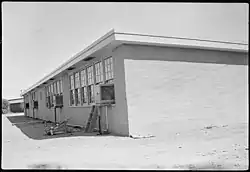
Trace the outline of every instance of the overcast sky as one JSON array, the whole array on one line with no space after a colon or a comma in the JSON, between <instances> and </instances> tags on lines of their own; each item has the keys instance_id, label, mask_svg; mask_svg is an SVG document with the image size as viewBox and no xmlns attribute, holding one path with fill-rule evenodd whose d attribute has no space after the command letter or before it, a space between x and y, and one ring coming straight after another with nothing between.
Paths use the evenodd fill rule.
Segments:
<instances>
[{"instance_id":1,"label":"overcast sky","mask_svg":"<svg viewBox=\"0 0 250 172\"><path fill-rule=\"evenodd\" d=\"M3 50L2 59L2 94L3 98L13 98L20 97L20 90L28 88L50 72L84 48L113 28L120 31L168 36L195 38L225 41L245 43L248 43L248 17L249 9L248 4L237 4L229 3L217 4L193 3L189 4L181 3L105 3L98 2L94 3L87 2L73 3L10 3L4 2L2 5L2 46Z\"/></svg>"}]
</instances>

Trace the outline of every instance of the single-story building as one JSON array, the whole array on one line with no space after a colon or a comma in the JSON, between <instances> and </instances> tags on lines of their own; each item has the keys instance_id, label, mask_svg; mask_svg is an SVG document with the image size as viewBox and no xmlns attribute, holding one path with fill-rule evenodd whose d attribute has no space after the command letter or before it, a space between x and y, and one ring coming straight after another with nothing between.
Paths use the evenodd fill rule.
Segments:
<instances>
[{"instance_id":1,"label":"single-story building","mask_svg":"<svg viewBox=\"0 0 250 172\"><path fill-rule=\"evenodd\" d=\"M24 101L22 97L20 98L10 99L8 100L9 104L9 111L11 112L15 112L13 113L18 112L24 112Z\"/></svg>"},{"instance_id":2,"label":"single-story building","mask_svg":"<svg viewBox=\"0 0 250 172\"><path fill-rule=\"evenodd\" d=\"M112 102L110 106L102 107L100 112L101 116L101 122L103 129L108 129L110 133L126 136L133 134L143 134L152 133L149 126L157 125L156 120L166 121L170 117L181 118L189 115L218 116L218 119L230 118L232 113L244 116L248 115L248 81L248 44L192 39L125 33L112 30L63 64L22 93L25 104L25 115L36 118L59 122L71 116L69 124L85 126L88 120L92 105L107 100ZM55 104L64 105L55 110Z\"/></svg>"}]
</instances>

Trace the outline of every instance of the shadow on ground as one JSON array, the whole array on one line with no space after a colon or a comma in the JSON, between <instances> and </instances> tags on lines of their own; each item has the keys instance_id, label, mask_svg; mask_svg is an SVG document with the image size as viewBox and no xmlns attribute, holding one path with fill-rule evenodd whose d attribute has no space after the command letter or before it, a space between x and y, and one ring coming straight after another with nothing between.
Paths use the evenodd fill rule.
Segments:
<instances>
[{"instance_id":1,"label":"shadow on ground","mask_svg":"<svg viewBox=\"0 0 250 172\"><path fill-rule=\"evenodd\" d=\"M53 135L54 136L45 135L44 133L45 125L43 120L37 119L33 119L33 118L22 115L16 115L12 116L7 116L7 119L11 122L13 126L15 126L21 130L23 134L24 134L30 138L33 139L38 140L49 139L65 137L87 136L107 136L107 134L105 135L98 135L98 132L88 133L83 133L85 132L81 130L81 131L69 133Z\"/></svg>"}]
</instances>

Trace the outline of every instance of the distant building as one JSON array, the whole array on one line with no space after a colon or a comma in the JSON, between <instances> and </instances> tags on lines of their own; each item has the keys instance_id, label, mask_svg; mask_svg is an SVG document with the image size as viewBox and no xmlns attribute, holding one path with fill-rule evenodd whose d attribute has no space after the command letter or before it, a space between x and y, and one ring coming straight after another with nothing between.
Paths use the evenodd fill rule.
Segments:
<instances>
[{"instance_id":1,"label":"distant building","mask_svg":"<svg viewBox=\"0 0 250 172\"><path fill-rule=\"evenodd\" d=\"M35 118L59 122L63 120L67 117L72 117L68 124L85 126L88 120L92 105L100 103L100 99L114 99L112 106L101 108L102 126L108 126L109 131L114 134L127 136L136 131L149 129L151 127L142 127L151 125L158 126L154 122L159 118L166 122L169 116L173 116L176 118L186 117L190 114L203 115L209 117L213 114L218 116L220 120L230 117L230 113L246 115L246 111L248 90L247 80L248 66L248 45L234 43L215 41L169 37L150 35L123 33L112 30L85 49L80 52L29 88L22 92L25 104L25 115ZM99 84L114 85L114 90L105 89L109 96L103 96L100 92ZM60 102L64 106L55 110L55 105Z\"/></svg>"},{"instance_id":2,"label":"distant building","mask_svg":"<svg viewBox=\"0 0 250 172\"><path fill-rule=\"evenodd\" d=\"M14 113L19 112L24 112L24 102L23 98L18 98L14 99L10 99L8 100L9 104L9 111Z\"/></svg>"}]
</instances>

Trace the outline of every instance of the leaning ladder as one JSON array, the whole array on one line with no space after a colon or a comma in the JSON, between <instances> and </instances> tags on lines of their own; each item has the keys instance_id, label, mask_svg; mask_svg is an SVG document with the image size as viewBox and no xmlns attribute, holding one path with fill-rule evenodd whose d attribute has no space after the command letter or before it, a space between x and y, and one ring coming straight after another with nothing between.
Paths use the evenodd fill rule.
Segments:
<instances>
[{"instance_id":1,"label":"leaning ladder","mask_svg":"<svg viewBox=\"0 0 250 172\"><path fill-rule=\"evenodd\" d=\"M96 124L96 120L98 115L98 107L94 105L93 105L89 116L85 130L85 132L89 132L93 127L92 127L95 122Z\"/></svg>"}]
</instances>

